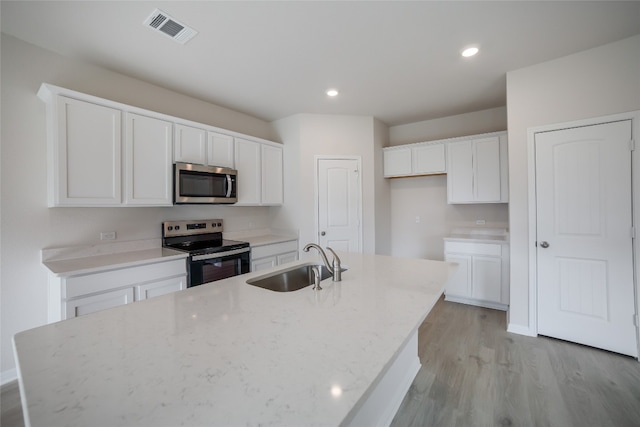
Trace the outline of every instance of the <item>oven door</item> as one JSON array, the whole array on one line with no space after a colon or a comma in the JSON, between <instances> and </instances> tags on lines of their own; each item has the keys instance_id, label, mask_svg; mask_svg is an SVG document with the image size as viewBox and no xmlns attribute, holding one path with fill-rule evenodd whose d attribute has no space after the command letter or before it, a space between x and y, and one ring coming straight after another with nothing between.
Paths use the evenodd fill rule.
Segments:
<instances>
[{"instance_id":1,"label":"oven door","mask_svg":"<svg viewBox=\"0 0 640 427\"><path fill-rule=\"evenodd\" d=\"M229 251L210 254L198 255L192 256L189 265L189 282L187 287L191 287L250 272L250 247L246 247Z\"/></svg>"}]
</instances>

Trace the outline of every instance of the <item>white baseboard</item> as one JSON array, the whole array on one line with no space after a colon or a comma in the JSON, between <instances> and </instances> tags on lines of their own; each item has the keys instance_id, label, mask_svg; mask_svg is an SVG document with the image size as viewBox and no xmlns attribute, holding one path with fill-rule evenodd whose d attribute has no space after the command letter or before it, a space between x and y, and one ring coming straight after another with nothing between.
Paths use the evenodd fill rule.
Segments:
<instances>
[{"instance_id":1,"label":"white baseboard","mask_svg":"<svg viewBox=\"0 0 640 427\"><path fill-rule=\"evenodd\" d=\"M461 297L445 295L445 301L477 306L486 308L499 310L504 311L508 311L509 305L493 302L473 299Z\"/></svg>"},{"instance_id":2,"label":"white baseboard","mask_svg":"<svg viewBox=\"0 0 640 427\"><path fill-rule=\"evenodd\" d=\"M4 386L4 385L14 381L17 380L17 370L14 368L12 369L0 372L0 385Z\"/></svg>"},{"instance_id":3,"label":"white baseboard","mask_svg":"<svg viewBox=\"0 0 640 427\"><path fill-rule=\"evenodd\" d=\"M533 330L528 327L520 325L509 323L507 328L507 332L518 334L527 336L536 337L537 335Z\"/></svg>"}]
</instances>

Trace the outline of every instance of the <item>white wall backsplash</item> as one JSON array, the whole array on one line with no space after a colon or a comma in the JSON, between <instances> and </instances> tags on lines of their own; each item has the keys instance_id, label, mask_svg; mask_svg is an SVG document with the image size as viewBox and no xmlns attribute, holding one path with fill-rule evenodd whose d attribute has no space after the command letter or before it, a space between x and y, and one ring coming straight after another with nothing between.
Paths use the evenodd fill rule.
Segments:
<instances>
[{"instance_id":1,"label":"white wall backsplash","mask_svg":"<svg viewBox=\"0 0 640 427\"><path fill-rule=\"evenodd\" d=\"M391 202L392 256L423 258L438 260L444 260L444 243L443 238L449 235L452 229L460 227L477 227L476 220L485 220L483 227L496 228L508 228L508 206L504 204L485 204L451 205L447 204L446 175L391 179ZM415 222L418 217L420 222Z\"/></svg>"}]
</instances>

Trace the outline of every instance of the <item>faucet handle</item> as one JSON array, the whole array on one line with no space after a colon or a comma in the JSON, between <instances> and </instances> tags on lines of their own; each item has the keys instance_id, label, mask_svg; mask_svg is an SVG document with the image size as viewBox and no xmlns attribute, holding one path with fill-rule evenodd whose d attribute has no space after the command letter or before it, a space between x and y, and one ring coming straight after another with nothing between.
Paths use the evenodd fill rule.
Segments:
<instances>
[{"instance_id":1,"label":"faucet handle","mask_svg":"<svg viewBox=\"0 0 640 427\"><path fill-rule=\"evenodd\" d=\"M332 253L334 257L332 265L332 269L333 281L337 282L341 281L341 261L340 259L333 249L329 247L326 249Z\"/></svg>"},{"instance_id":2,"label":"faucet handle","mask_svg":"<svg viewBox=\"0 0 640 427\"><path fill-rule=\"evenodd\" d=\"M337 264L339 265L341 264L341 260L340 259L336 253L332 248L328 247L327 246L327 250L331 252L333 255L334 256L333 263L335 265L337 260Z\"/></svg>"}]
</instances>

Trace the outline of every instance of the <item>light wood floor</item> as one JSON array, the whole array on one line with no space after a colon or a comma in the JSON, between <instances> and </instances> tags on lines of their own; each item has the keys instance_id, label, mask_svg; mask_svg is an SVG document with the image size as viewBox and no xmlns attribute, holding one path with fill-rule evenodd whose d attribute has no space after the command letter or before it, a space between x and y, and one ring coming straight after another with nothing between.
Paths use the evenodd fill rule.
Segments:
<instances>
[{"instance_id":1,"label":"light wood floor","mask_svg":"<svg viewBox=\"0 0 640 427\"><path fill-rule=\"evenodd\" d=\"M504 312L447 302L440 299L419 330L419 352L422 366L392 423L392 427L417 426L633 426L640 427L640 363L632 358L554 339L541 337L527 337L506 332L506 316Z\"/></svg>"},{"instance_id":2,"label":"light wood floor","mask_svg":"<svg viewBox=\"0 0 640 427\"><path fill-rule=\"evenodd\" d=\"M423 366L416 377L393 422L392 427L417 426L581 426L640 426L640 364L634 359L587 347L547 338L530 338L506 332L506 313L499 311L446 302L440 300L421 327L419 333L419 353ZM17 382L2 387L0 396L1 414L0 427L20 427L24 425Z\"/></svg>"}]
</instances>

